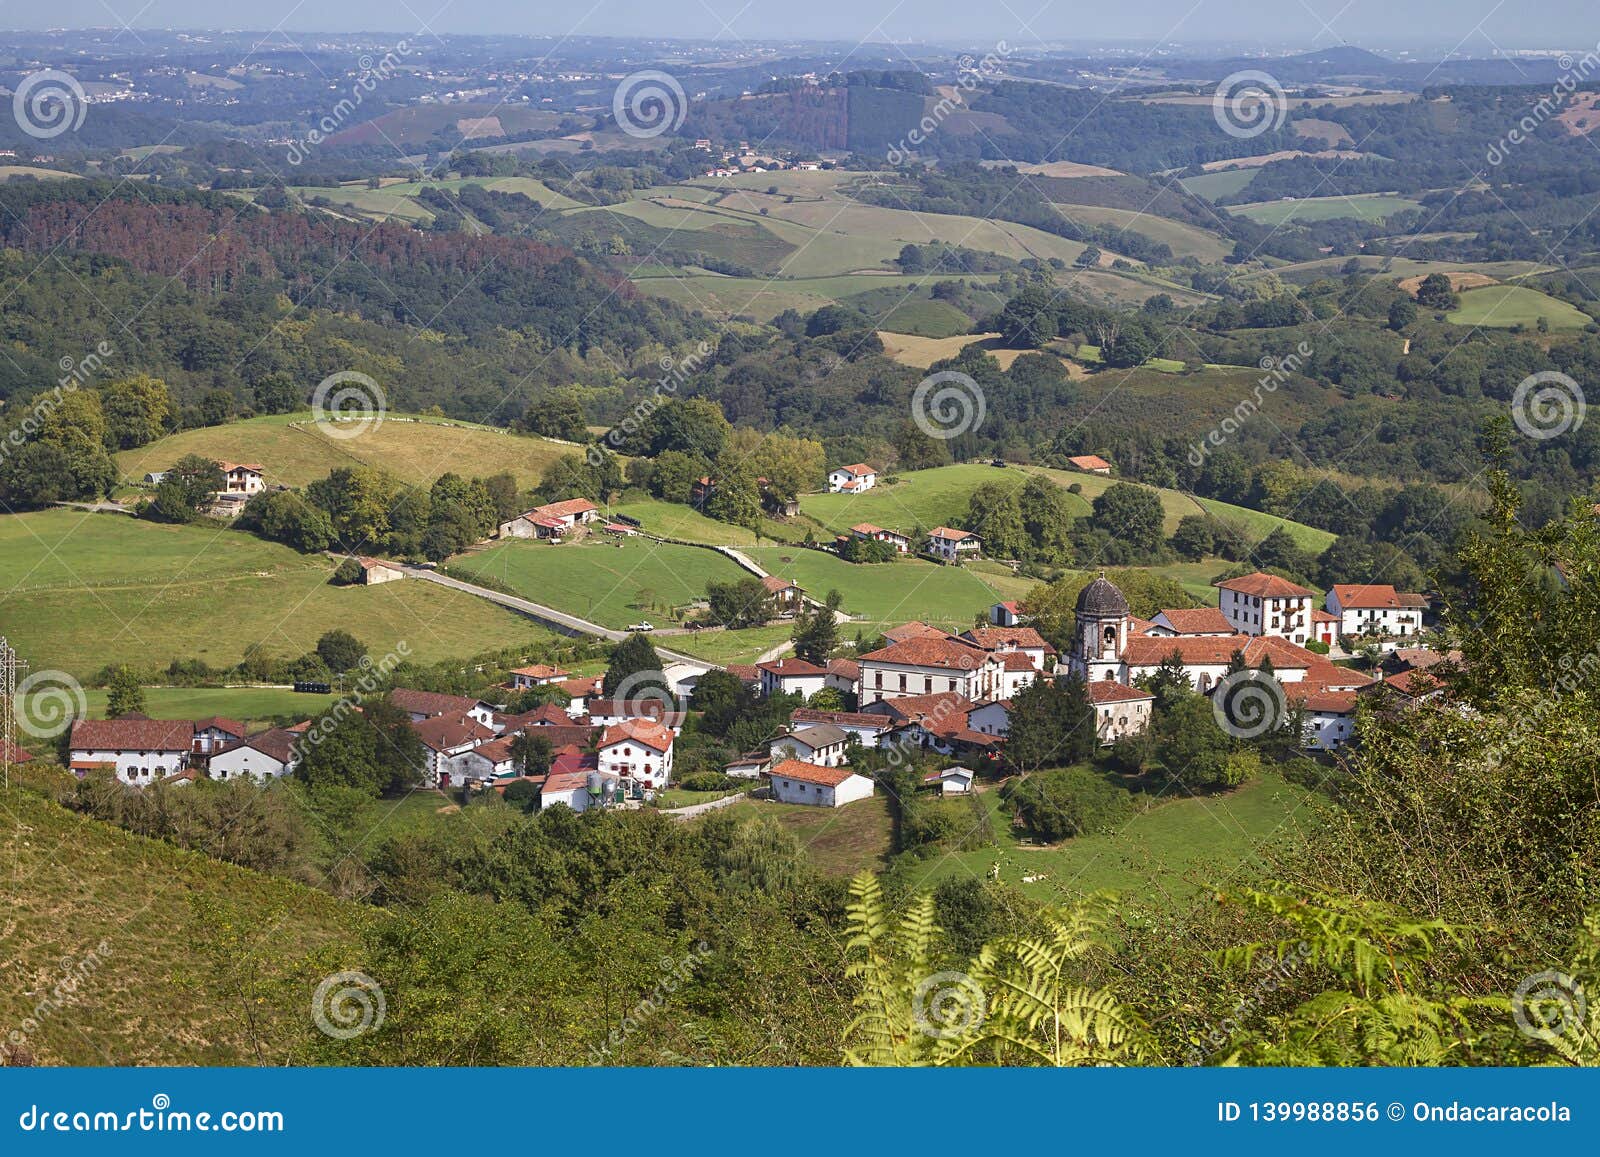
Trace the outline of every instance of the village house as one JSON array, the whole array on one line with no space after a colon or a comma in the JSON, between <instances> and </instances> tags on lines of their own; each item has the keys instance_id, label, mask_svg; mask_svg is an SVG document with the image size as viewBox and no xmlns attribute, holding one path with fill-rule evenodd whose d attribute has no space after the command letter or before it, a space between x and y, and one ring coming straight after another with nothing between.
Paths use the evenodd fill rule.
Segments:
<instances>
[{"instance_id":1,"label":"village house","mask_svg":"<svg viewBox=\"0 0 1600 1157\"><path fill-rule=\"evenodd\" d=\"M877 481L877 472L873 467L863 462L832 469L828 475L828 487L830 492L859 493L874 488Z\"/></svg>"},{"instance_id":2,"label":"village house","mask_svg":"<svg viewBox=\"0 0 1600 1157\"><path fill-rule=\"evenodd\" d=\"M1055 650L1034 628L1025 626L1003 627L972 627L957 637L957 641L966 641L992 654L1018 653L1026 657L1034 671L1043 672L1048 660L1054 658Z\"/></svg>"},{"instance_id":3,"label":"village house","mask_svg":"<svg viewBox=\"0 0 1600 1157\"><path fill-rule=\"evenodd\" d=\"M887 629L882 632L886 645L916 639L931 638L949 641L954 637L948 632L919 621L914 620L899 626Z\"/></svg>"},{"instance_id":4,"label":"village house","mask_svg":"<svg viewBox=\"0 0 1600 1157\"><path fill-rule=\"evenodd\" d=\"M132 786L148 786L186 768L194 750L194 723L187 720L157 720L131 715L109 720L77 720L72 727L68 743L70 769L80 777L99 769L110 769L118 780Z\"/></svg>"},{"instance_id":5,"label":"village house","mask_svg":"<svg viewBox=\"0 0 1600 1157\"><path fill-rule=\"evenodd\" d=\"M649 697L631 700L593 699L589 701L587 709L588 724L592 727L608 727L628 721L641 720L658 723L668 728L675 734L681 733L685 719L685 712L673 706L661 697Z\"/></svg>"},{"instance_id":6,"label":"village house","mask_svg":"<svg viewBox=\"0 0 1600 1157\"><path fill-rule=\"evenodd\" d=\"M830 711L802 707L790 712L790 726L793 731L819 724L828 724L857 739L864 747L877 747L880 736L891 727L890 721L881 713Z\"/></svg>"},{"instance_id":7,"label":"village house","mask_svg":"<svg viewBox=\"0 0 1600 1157\"><path fill-rule=\"evenodd\" d=\"M599 520L599 510L595 503L586 499L571 499L538 507L501 524L498 532L500 538L523 538L560 539L576 527Z\"/></svg>"},{"instance_id":8,"label":"village house","mask_svg":"<svg viewBox=\"0 0 1600 1157\"><path fill-rule=\"evenodd\" d=\"M771 756L763 751L741 756L725 766L725 774L733 778L756 779L769 772L771 765Z\"/></svg>"},{"instance_id":9,"label":"village house","mask_svg":"<svg viewBox=\"0 0 1600 1157\"><path fill-rule=\"evenodd\" d=\"M826 686L837 690L854 697L860 677L860 667L857 661L839 658L828 660L827 669Z\"/></svg>"},{"instance_id":10,"label":"village house","mask_svg":"<svg viewBox=\"0 0 1600 1157\"><path fill-rule=\"evenodd\" d=\"M545 664L533 664L509 671L511 677L510 688L516 690L523 690L559 682L567 678L570 673L561 668Z\"/></svg>"},{"instance_id":11,"label":"village house","mask_svg":"<svg viewBox=\"0 0 1600 1157\"><path fill-rule=\"evenodd\" d=\"M1349 637L1374 636L1404 637L1420 633L1427 600L1420 594L1397 592L1391 584L1334 584L1329 590L1325 600L1326 611L1339 618L1339 634Z\"/></svg>"},{"instance_id":12,"label":"village house","mask_svg":"<svg viewBox=\"0 0 1600 1157\"><path fill-rule=\"evenodd\" d=\"M770 742L770 757L775 762L787 759L797 759L820 766L836 767L846 762L847 732L829 723L819 723L779 734Z\"/></svg>"},{"instance_id":13,"label":"village house","mask_svg":"<svg viewBox=\"0 0 1600 1157\"><path fill-rule=\"evenodd\" d=\"M1098 680L1086 684L1087 697L1093 706L1100 746L1110 746L1125 736L1143 732L1150 724L1155 695L1112 680Z\"/></svg>"},{"instance_id":14,"label":"village house","mask_svg":"<svg viewBox=\"0 0 1600 1157\"><path fill-rule=\"evenodd\" d=\"M1153 636L1227 636L1239 633L1219 607L1166 609L1157 612L1144 633Z\"/></svg>"},{"instance_id":15,"label":"village house","mask_svg":"<svg viewBox=\"0 0 1600 1157\"><path fill-rule=\"evenodd\" d=\"M968 713L967 726L980 734L1002 738L1009 735L1009 717L1012 706L1009 699L995 699L973 706Z\"/></svg>"},{"instance_id":16,"label":"village house","mask_svg":"<svg viewBox=\"0 0 1600 1157\"><path fill-rule=\"evenodd\" d=\"M1110 475L1112 468L1112 464L1102 457L1092 454L1074 456L1067 459L1070 466L1077 471L1100 475Z\"/></svg>"},{"instance_id":17,"label":"village house","mask_svg":"<svg viewBox=\"0 0 1600 1157\"><path fill-rule=\"evenodd\" d=\"M924 547L926 553L947 563L956 563L965 557L976 557L981 553L982 541L980 537L968 531L944 527L938 527L930 531Z\"/></svg>"},{"instance_id":18,"label":"village house","mask_svg":"<svg viewBox=\"0 0 1600 1157\"><path fill-rule=\"evenodd\" d=\"M861 523L850 528L851 536L861 539L867 539L889 543L900 553L909 553L912 544L909 537L896 531L880 527L870 523Z\"/></svg>"},{"instance_id":19,"label":"village house","mask_svg":"<svg viewBox=\"0 0 1600 1157\"><path fill-rule=\"evenodd\" d=\"M568 713L574 716L580 716L586 714L588 702L603 695L603 676L595 676L563 679L558 685L563 693L569 696Z\"/></svg>"},{"instance_id":20,"label":"village house","mask_svg":"<svg viewBox=\"0 0 1600 1157\"><path fill-rule=\"evenodd\" d=\"M1013 627L1021 625L1024 617L1017 601L1006 601L994 604L990 607L988 617L992 625L1003 627Z\"/></svg>"},{"instance_id":21,"label":"village house","mask_svg":"<svg viewBox=\"0 0 1600 1157\"><path fill-rule=\"evenodd\" d=\"M805 594L804 590L794 582L775 576L767 575L760 580L764 589L772 598L777 612L783 616L791 616L803 606Z\"/></svg>"},{"instance_id":22,"label":"village house","mask_svg":"<svg viewBox=\"0 0 1600 1157\"><path fill-rule=\"evenodd\" d=\"M1304 746L1327 751L1337 750L1353 735L1356 706L1360 694L1355 690L1327 690L1317 689L1303 695L1291 697L1291 701L1300 704L1304 710Z\"/></svg>"},{"instance_id":23,"label":"village house","mask_svg":"<svg viewBox=\"0 0 1600 1157\"><path fill-rule=\"evenodd\" d=\"M780 802L834 808L862 799L870 798L874 791L873 781L846 768L820 767L797 760L787 760L773 766L769 776L773 797Z\"/></svg>"},{"instance_id":24,"label":"village house","mask_svg":"<svg viewBox=\"0 0 1600 1157\"><path fill-rule=\"evenodd\" d=\"M361 585L375 585L406 578L406 572L397 564L371 557L358 557L356 561L362 572Z\"/></svg>"},{"instance_id":25,"label":"village house","mask_svg":"<svg viewBox=\"0 0 1600 1157\"><path fill-rule=\"evenodd\" d=\"M1260 572L1216 582L1219 593L1219 608L1238 633L1255 636L1273 635L1301 646L1311 638L1311 615L1314 592L1283 578Z\"/></svg>"},{"instance_id":26,"label":"village house","mask_svg":"<svg viewBox=\"0 0 1600 1157\"><path fill-rule=\"evenodd\" d=\"M465 780L482 782L518 776L520 772L513 750L514 734L486 742L461 754L458 764Z\"/></svg>"},{"instance_id":27,"label":"village house","mask_svg":"<svg viewBox=\"0 0 1600 1157\"><path fill-rule=\"evenodd\" d=\"M465 712L430 717L411 724L426 751L425 767L429 781L442 789L463 785L469 778L469 763L464 757L475 748L496 738L496 733L491 727Z\"/></svg>"},{"instance_id":28,"label":"village house","mask_svg":"<svg viewBox=\"0 0 1600 1157\"><path fill-rule=\"evenodd\" d=\"M1340 632L1340 616L1315 607L1311 612L1312 639L1331 648L1337 645Z\"/></svg>"},{"instance_id":29,"label":"village house","mask_svg":"<svg viewBox=\"0 0 1600 1157\"><path fill-rule=\"evenodd\" d=\"M971 701L985 699L987 653L973 645L942 636L913 638L859 656L861 678L858 690L859 705L863 708L884 699L941 692L956 693Z\"/></svg>"},{"instance_id":30,"label":"village house","mask_svg":"<svg viewBox=\"0 0 1600 1157\"><path fill-rule=\"evenodd\" d=\"M972 793L974 775L970 769L956 765L944 769L931 771L925 774L922 781L924 786L937 787L942 795L966 795Z\"/></svg>"},{"instance_id":31,"label":"village house","mask_svg":"<svg viewBox=\"0 0 1600 1157\"><path fill-rule=\"evenodd\" d=\"M593 757L568 755L557 758L540 790L540 810L562 804L577 812L607 806L615 800L621 788L620 777L600 771Z\"/></svg>"},{"instance_id":32,"label":"village house","mask_svg":"<svg viewBox=\"0 0 1600 1157\"><path fill-rule=\"evenodd\" d=\"M196 755L207 756L227 745L247 737L247 730L244 724L238 721L218 716L214 716L194 722L195 729L193 751Z\"/></svg>"},{"instance_id":33,"label":"village house","mask_svg":"<svg viewBox=\"0 0 1600 1157\"><path fill-rule=\"evenodd\" d=\"M761 676L761 690L763 695L769 697L778 694L798 694L807 700L827 686L828 669L805 660L792 657L756 664Z\"/></svg>"},{"instance_id":34,"label":"village house","mask_svg":"<svg viewBox=\"0 0 1600 1157\"><path fill-rule=\"evenodd\" d=\"M246 777L262 782L291 774L298 762L296 746L301 734L286 729L274 728L224 746L210 756L207 767L209 777L216 780L227 780Z\"/></svg>"},{"instance_id":35,"label":"village house","mask_svg":"<svg viewBox=\"0 0 1600 1157\"><path fill-rule=\"evenodd\" d=\"M466 714L487 727L493 725L497 713L494 705L469 697L399 688L394 688L389 695L391 703L408 714L413 724L438 716Z\"/></svg>"},{"instance_id":36,"label":"village house","mask_svg":"<svg viewBox=\"0 0 1600 1157\"><path fill-rule=\"evenodd\" d=\"M647 719L630 719L607 727L597 749L599 772L629 781L645 789L665 788L671 781L673 761L674 733L672 729Z\"/></svg>"},{"instance_id":37,"label":"village house","mask_svg":"<svg viewBox=\"0 0 1600 1157\"><path fill-rule=\"evenodd\" d=\"M265 490L263 467L258 464L244 464L228 462L218 462L224 474L224 487L218 494L236 494L250 497Z\"/></svg>"}]
</instances>

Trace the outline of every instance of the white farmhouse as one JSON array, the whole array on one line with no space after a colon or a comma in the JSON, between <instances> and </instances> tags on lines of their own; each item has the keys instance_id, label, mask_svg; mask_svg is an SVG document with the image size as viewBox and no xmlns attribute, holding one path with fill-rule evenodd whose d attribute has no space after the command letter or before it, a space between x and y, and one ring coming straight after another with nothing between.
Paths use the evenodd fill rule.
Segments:
<instances>
[{"instance_id":1,"label":"white farmhouse","mask_svg":"<svg viewBox=\"0 0 1600 1157\"><path fill-rule=\"evenodd\" d=\"M1253 636L1276 636L1302 646L1313 637L1311 616L1314 592L1280 577L1260 572L1218 582L1219 608L1232 626L1240 633Z\"/></svg>"},{"instance_id":2,"label":"white farmhouse","mask_svg":"<svg viewBox=\"0 0 1600 1157\"><path fill-rule=\"evenodd\" d=\"M1326 595L1325 605L1328 613L1338 617L1340 634L1349 637L1368 635L1403 637L1418 634L1422 627L1422 615L1427 603L1423 595L1396 591L1391 584L1335 584Z\"/></svg>"},{"instance_id":3,"label":"white farmhouse","mask_svg":"<svg viewBox=\"0 0 1600 1157\"><path fill-rule=\"evenodd\" d=\"M260 782L290 774L298 761L295 745L301 737L299 733L283 729L272 729L227 745L212 754L207 765L209 777L218 781L248 777Z\"/></svg>"},{"instance_id":4,"label":"white farmhouse","mask_svg":"<svg viewBox=\"0 0 1600 1157\"><path fill-rule=\"evenodd\" d=\"M788 760L774 766L770 774L773 797L780 802L832 808L871 797L874 790L873 781L846 768L830 768L817 766L797 760Z\"/></svg>"},{"instance_id":5,"label":"white farmhouse","mask_svg":"<svg viewBox=\"0 0 1600 1157\"><path fill-rule=\"evenodd\" d=\"M873 467L863 462L833 469L828 475L828 484L830 492L858 493L872 488L876 485L877 473Z\"/></svg>"},{"instance_id":6,"label":"white farmhouse","mask_svg":"<svg viewBox=\"0 0 1600 1157\"><path fill-rule=\"evenodd\" d=\"M69 741L70 769L81 777L98 768L109 768L121 782L134 786L148 786L186 768L194 748L194 724L187 720L175 721L126 716L111 720L78 720L73 724Z\"/></svg>"},{"instance_id":7,"label":"white farmhouse","mask_svg":"<svg viewBox=\"0 0 1600 1157\"><path fill-rule=\"evenodd\" d=\"M792 657L756 664L761 676L762 695L769 697L776 694L798 694L808 699L823 689L828 683L828 669L801 659Z\"/></svg>"},{"instance_id":8,"label":"white farmhouse","mask_svg":"<svg viewBox=\"0 0 1600 1157\"><path fill-rule=\"evenodd\" d=\"M671 783L673 761L674 733L671 728L647 719L628 719L606 728L597 750L600 774L630 781L646 789L664 788Z\"/></svg>"},{"instance_id":9,"label":"white farmhouse","mask_svg":"<svg viewBox=\"0 0 1600 1157\"><path fill-rule=\"evenodd\" d=\"M938 527L930 531L924 547L926 553L949 563L955 563L964 557L976 557L981 551L982 539L972 532L946 527Z\"/></svg>"},{"instance_id":10,"label":"white farmhouse","mask_svg":"<svg viewBox=\"0 0 1600 1157\"><path fill-rule=\"evenodd\" d=\"M770 755L773 762L796 759L819 766L838 767L846 762L847 733L838 727L827 723L821 723L781 733L770 742Z\"/></svg>"}]
</instances>

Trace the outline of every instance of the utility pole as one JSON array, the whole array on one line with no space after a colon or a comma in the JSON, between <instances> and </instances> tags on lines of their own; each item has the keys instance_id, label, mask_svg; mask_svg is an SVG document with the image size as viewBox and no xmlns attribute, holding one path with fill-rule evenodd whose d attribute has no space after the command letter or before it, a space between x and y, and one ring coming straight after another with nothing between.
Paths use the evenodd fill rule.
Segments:
<instances>
[{"instance_id":1,"label":"utility pole","mask_svg":"<svg viewBox=\"0 0 1600 1157\"><path fill-rule=\"evenodd\" d=\"M4 637L0 637L0 766L3 770L5 787L9 789L9 773L12 760L17 752L16 739L17 712L15 700L16 686L29 665L20 659Z\"/></svg>"}]
</instances>

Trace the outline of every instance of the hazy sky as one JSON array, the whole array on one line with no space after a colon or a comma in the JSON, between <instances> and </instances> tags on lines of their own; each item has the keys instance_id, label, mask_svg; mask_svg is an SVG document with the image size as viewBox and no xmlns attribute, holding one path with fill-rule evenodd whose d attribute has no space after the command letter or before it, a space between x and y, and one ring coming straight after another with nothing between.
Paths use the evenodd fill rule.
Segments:
<instances>
[{"instance_id":1,"label":"hazy sky","mask_svg":"<svg viewBox=\"0 0 1600 1157\"><path fill-rule=\"evenodd\" d=\"M243 4L201 0L0 0L0 27L33 29L50 27L215 28L222 21L235 28L305 31L393 30L468 33L505 32L559 35L664 36L732 40L782 37L857 40L1007 40L1015 45L1117 38L1203 42L1233 40L1322 46L1343 41L1370 46L1426 43L1486 57L1499 48L1594 46L1600 39L1600 6L1593 0L1289 0L1135 0L1111 4L1071 0L631 0L267 0Z\"/></svg>"}]
</instances>

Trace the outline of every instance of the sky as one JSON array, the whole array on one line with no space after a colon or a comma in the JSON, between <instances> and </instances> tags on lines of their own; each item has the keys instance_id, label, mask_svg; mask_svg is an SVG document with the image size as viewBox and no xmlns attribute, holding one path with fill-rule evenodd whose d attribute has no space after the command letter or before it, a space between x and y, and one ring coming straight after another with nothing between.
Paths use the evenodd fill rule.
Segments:
<instances>
[{"instance_id":1,"label":"sky","mask_svg":"<svg viewBox=\"0 0 1600 1157\"><path fill-rule=\"evenodd\" d=\"M1600 6L1592 0L1140 0L1111 4L1074 0L503 0L255 0L247 6L199 0L0 0L0 28L112 27L197 29L219 27L219 16L236 28L296 31L370 31L565 35L699 38L729 41L784 38L810 39L985 42L1005 38L1014 46L1117 39L1198 43L1226 40L1270 46L1320 47L1343 42L1376 48L1421 44L1483 57L1505 49L1593 47L1600 42Z\"/></svg>"}]
</instances>

